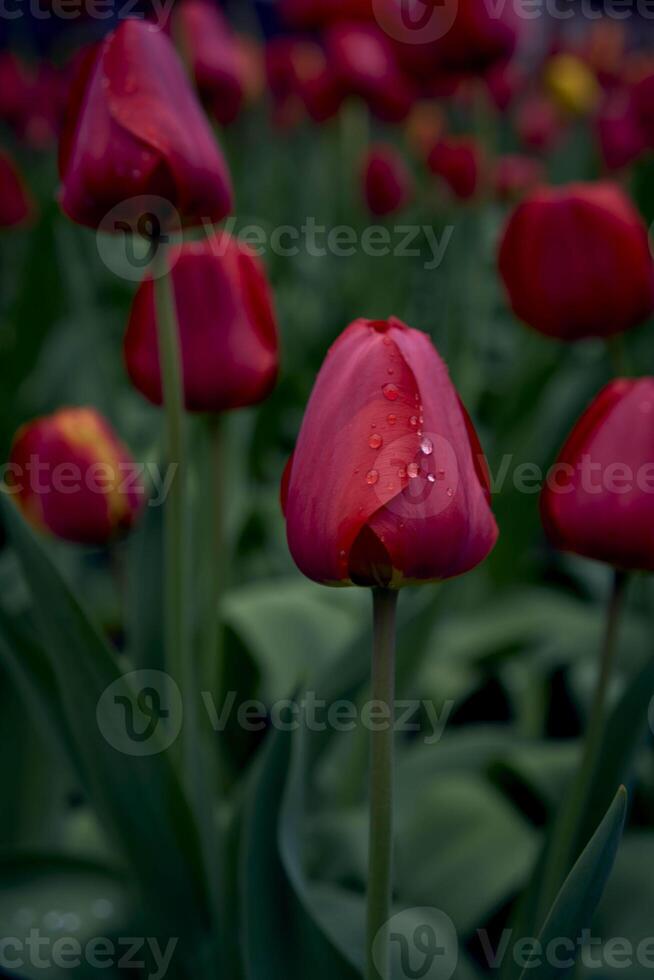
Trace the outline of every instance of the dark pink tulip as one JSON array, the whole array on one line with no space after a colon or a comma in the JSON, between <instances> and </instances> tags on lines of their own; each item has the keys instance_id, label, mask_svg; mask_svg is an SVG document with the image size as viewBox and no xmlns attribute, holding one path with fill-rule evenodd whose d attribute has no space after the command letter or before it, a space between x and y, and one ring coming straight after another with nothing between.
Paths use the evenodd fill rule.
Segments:
<instances>
[{"instance_id":1,"label":"dark pink tulip","mask_svg":"<svg viewBox=\"0 0 654 980\"><path fill-rule=\"evenodd\" d=\"M258 403L268 396L275 384L278 367L278 341L270 291L261 263L248 248L226 233L218 233L210 239L184 244L171 256L172 274L179 322L186 407L193 412L220 412ZM124 345L124 352L128 373L135 387L154 404L161 405L163 400L156 327L154 282L148 277L141 285L134 299Z\"/></svg>"},{"instance_id":2,"label":"dark pink tulip","mask_svg":"<svg viewBox=\"0 0 654 980\"><path fill-rule=\"evenodd\" d=\"M188 64L203 102L220 125L228 125L236 119L243 105L244 97L239 50L234 35L219 9L212 0L184 0L175 7L174 33L179 42L181 50Z\"/></svg>"},{"instance_id":3,"label":"dark pink tulip","mask_svg":"<svg viewBox=\"0 0 654 980\"><path fill-rule=\"evenodd\" d=\"M392 318L387 321L357 320L349 326L332 347L316 380L293 456L286 470L282 492L290 551L300 570L312 580L329 585L402 586L416 582L445 579L467 572L486 558L496 542L497 528L490 509L484 462L476 435L451 382L446 367L427 336Z\"/></svg>"},{"instance_id":4,"label":"dark pink tulip","mask_svg":"<svg viewBox=\"0 0 654 980\"><path fill-rule=\"evenodd\" d=\"M612 565L623 570L654 570L654 484L652 480L654 457L654 377L636 379L618 379L603 389L577 423L548 478L541 500L541 511L546 533L555 547Z\"/></svg>"},{"instance_id":5,"label":"dark pink tulip","mask_svg":"<svg viewBox=\"0 0 654 980\"><path fill-rule=\"evenodd\" d=\"M620 170L628 166L642 154L647 146L647 140L638 115L635 110L631 93L627 90L616 90L607 96L600 110L596 123L599 142L603 160L609 170Z\"/></svg>"},{"instance_id":6,"label":"dark pink tulip","mask_svg":"<svg viewBox=\"0 0 654 980\"><path fill-rule=\"evenodd\" d=\"M80 69L72 93L67 122L60 146L61 206L68 216L79 223L96 228L114 207L140 195L157 195L169 202L188 225L219 221L231 210L232 200L230 181L225 162L170 40L161 32L141 20L125 20L88 56Z\"/></svg>"},{"instance_id":7,"label":"dark pink tulip","mask_svg":"<svg viewBox=\"0 0 654 980\"><path fill-rule=\"evenodd\" d=\"M459 138L444 138L438 141L429 153L428 166L431 172L443 180L455 196L461 200L467 200L475 196L481 183L483 165L481 148L475 139L466 137Z\"/></svg>"},{"instance_id":8,"label":"dark pink tulip","mask_svg":"<svg viewBox=\"0 0 654 980\"><path fill-rule=\"evenodd\" d=\"M368 208L373 215L384 216L399 210L408 202L412 189L412 180L411 175L401 155L394 147L387 145L378 145L371 148L364 163L363 174L363 185L364 195Z\"/></svg>"},{"instance_id":9,"label":"dark pink tulip","mask_svg":"<svg viewBox=\"0 0 654 980\"><path fill-rule=\"evenodd\" d=\"M500 200L512 201L522 197L544 182L545 176L545 168L540 160L523 155L515 154L500 157L496 163L494 179L495 193Z\"/></svg>"}]
</instances>

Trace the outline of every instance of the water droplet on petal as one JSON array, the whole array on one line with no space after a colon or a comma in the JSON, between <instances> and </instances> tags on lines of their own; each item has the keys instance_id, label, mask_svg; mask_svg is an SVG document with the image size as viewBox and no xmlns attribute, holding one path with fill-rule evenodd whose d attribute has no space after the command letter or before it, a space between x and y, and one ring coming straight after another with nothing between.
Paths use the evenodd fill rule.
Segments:
<instances>
[{"instance_id":1,"label":"water droplet on petal","mask_svg":"<svg viewBox=\"0 0 654 980\"><path fill-rule=\"evenodd\" d=\"M447 489L447 496L451 498L454 496L454 491L451 487Z\"/></svg>"},{"instance_id":2,"label":"water droplet on petal","mask_svg":"<svg viewBox=\"0 0 654 980\"><path fill-rule=\"evenodd\" d=\"M399 393L397 386L391 383L388 383L383 386L382 390L385 397L389 400L394 401L398 399Z\"/></svg>"},{"instance_id":3,"label":"water droplet on petal","mask_svg":"<svg viewBox=\"0 0 654 980\"><path fill-rule=\"evenodd\" d=\"M418 419L417 416L411 416L409 420L409 425L410 423L411 427L416 427L418 423Z\"/></svg>"},{"instance_id":4,"label":"water droplet on petal","mask_svg":"<svg viewBox=\"0 0 654 980\"><path fill-rule=\"evenodd\" d=\"M404 479L407 475L407 471L406 467L403 466L399 468L398 473L400 479Z\"/></svg>"},{"instance_id":5,"label":"water droplet on petal","mask_svg":"<svg viewBox=\"0 0 654 980\"><path fill-rule=\"evenodd\" d=\"M407 468L407 472L410 479L414 479L418 477L420 469L417 463L414 462L409 464Z\"/></svg>"},{"instance_id":6,"label":"water droplet on petal","mask_svg":"<svg viewBox=\"0 0 654 980\"><path fill-rule=\"evenodd\" d=\"M379 474L377 470L373 469L368 472L366 477L366 481L368 485L372 486L376 484L379 478Z\"/></svg>"},{"instance_id":7,"label":"water droplet on petal","mask_svg":"<svg viewBox=\"0 0 654 980\"><path fill-rule=\"evenodd\" d=\"M427 477L428 482L432 483L432 484L436 482L436 477L433 473L429 473Z\"/></svg>"},{"instance_id":8,"label":"water droplet on petal","mask_svg":"<svg viewBox=\"0 0 654 980\"><path fill-rule=\"evenodd\" d=\"M369 441L369 445L371 449L379 449L383 443L383 439L381 435L377 433L370 435Z\"/></svg>"},{"instance_id":9,"label":"water droplet on petal","mask_svg":"<svg viewBox=\"0 0 654 980\"><path fill-rule=\"evenodd\" d=\"M429 438L425 437L421 440L420 446L421 452L425 455L430 456L433 452L433 443Z\"/></svg>"},{"instance_id":10,"label":"water droplet on petal","mask_svg":"<svg viewBox=\"0 0 654 980\"><path fill-rule=\"evenodd\" d=\"M393 414L389 414L387 418L387 421L389 425L393 425L395 424L397 420L397 416Z\"/></svg>"}]
</instances>

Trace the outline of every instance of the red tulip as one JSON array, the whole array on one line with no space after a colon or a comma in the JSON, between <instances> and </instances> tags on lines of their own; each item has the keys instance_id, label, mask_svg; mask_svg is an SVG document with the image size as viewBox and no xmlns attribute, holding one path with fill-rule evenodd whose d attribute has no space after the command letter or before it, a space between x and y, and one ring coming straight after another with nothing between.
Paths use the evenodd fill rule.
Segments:
<instances>
[{"instance_id":1,"label":"red tulip","mask_svg":"<svg viewBox=\"0 0 654 980\"><path fill-rule=\"evenodd\" d=\"M501 157L496 163L495 176L495 193L500 200L515 200L522 197L543 182L545 175L545 169L541 161L524 155L515 154Z\"/></svg>"},{"instance_id":2,"label":"red tulip","mask_svg":"<svg viewBox=\"0 0 654 980\"><path fill-rule=\"evenodd\" d=\"M69 106L69 116L60 146L61 206L68 216L79 223L96 228L112 208L139 195L161 196L176 209L185 224L199 224L204 221L219 222L233 205L227 167L168 37L142 20L126 20L86 59L77 76Z\"/></svg>"},{"instance_id":3,"label":"red tulip","mask_svg":"<svg viewBox=\"0 0 654 980\"><path fill-rule=\"evenodd\" d=\"M591 184L573 184L566 187L540 189L518 206L510 218L502 239L499 256L500 271L516 316L544 334L566 340L595 336L605 337L624 331L645 321L654 312L654 277L646 227L641 218L622 190L611 182Z\"/></svg>"},{"instance_id":4,"label":"red tulip","mask_svg":"<svg viewBox=\"0 0 654 980\"><path fill-rule=\"evenodd\" d=\"M218 233L211 239L184 244L171 256L172 276L179 321L186 408L196 412L220 412L258 403L269 395L275 383L278 366L278 341L270 293L261 263L248 248L226 233ZM156 328L154 282L148 277L141 285L134 299L124 345L126 368L135 387L154 404L160 405L163 401Z\"/></svg>"},{"instance_id":5,"label":"red tulip","mask_svg":"<svg viewBox=\"0 0 654 980\"><path fill-rule=\"evenodd\" d=\"M202 100L221 125L228 125L236 119L243 105L244 91L241 76L241 64L236 40L221 12L212 0L184 0L176 7L175 33L179 40L181 49L189 66Z\"/></svg>"},{"instance_id":6,"label":"red tulip","mask_svg":"<svg viewBox=\"0 0 654 980\"><path fill-rule=\"evenodd\" d=\"M636 379L619 379L606 386L578 421L548 478L541 500L542 517L548 537L557 548L607 563L624 570L654 570L654 377Z\"/></svg>"},{"instance_id":7,"label":"red tulip","mask_svg":"<svg viewBox=\"0 0 654 980\"><path fill-rule=\"evenodd\" d=\"M412 186L411 176L401 155L391 146L378 145L371 148L364 163L363 174L363 184L364 196L368 207L373 215L384 216L399 210L406 204L411 194Z\"/></svg>"},{"instance_id":8,"label":"red tulip","mask_svg":"<svg viewBox=\"0 0 654 980\"><path fill-rule=\"evenodd\" d=\"M282 492L290 551L300 570L311 579L329 585L355 584L400 587L413 582L444 579L459 575L480 563L493 550L498 530L491 512L485 466L476 436L441 359L427 336L392 318L387 321L358 320L351 324L331 348L311 395L294 454L285 473Z\"/></svg>"},{"instance_id":9,"label":"red tulip","mask_svg":"<svg viewBox=\"0 0 654 980\"><path fill-rule=\"evenodd\" d=\"M634 162L646 148L647 142L637 114L634 109L631 93L617 90L608 96L601 109L597 121L597 130L602 156L607 168L611 170L620 170Z\"/></svg>"},{"instance_id":10,"label":"red tulip","mask_svg":"<svg viewBox=\"0 0 654 980\"><path fill-rule=\"evenodd\" d=\"M328 30L325 39L328 62L334 74L345 93L359 96L365 100L373 114L386 121L399 122L407 117L415 100L416 93L413 86L399 67L389 38L375 24L339 23Z\"/></svg>"},{"instance_id":11,"label":"red tulip","mask_svg":"<svg viewBox=\"0 0 654 980\"><path fill-rule=\"evenodd\" d=\"M133 460L108 423L93 408L68 408L26 424L17 433L11 452L7 479L26 518L36 527L73 542L104 545L117 534L131 527L145 499L145 490Z\"/></svg>"},{"instance_id":12,"label":"red tulip","mask_svg":"<svg viewBox=\"0 0 654 980\"><path fill-rule=\"evenodd\" d=\"M26 68L12 52L2 51L0 55L0 120L15 128L20 123L29 102L30 79Z\"/></svg>"},{"instance_id":13,"label":"red tulip","mask_svg":"<svg viewBox=\"0 0 654 980\"><path fill-rule=\"evenodd\" d=\"M6 228L15 227L29 222L33 215L35 207L30 194L21 176L9 156L0 151L0 228Z\"/></svg>"},{"instance_id":14,"label":"red tulip","mask_svg":"<svg viewBox=\"0 0 654 980\"><path fill-rule=\"evenodd\" d=\"M298 41L293 46L290 53L293 75L293 91L299 98L313 122L322 123L334 117L341 108L345 94L329 64L321 46L311 41Z\"/></svg>"},{"instance_id":15,"label":"red tulip","mask_svg":"<svg viewBox=\"0 0 654 980\"><path fill-rule=\"evenodd\" d=\"M514 60L496 63L486 74L485 79L489 94L495 106L500 112L504 112L509 108L524 85L525 81L524 72Z\"/></svg>"},{"instance_id":16,"label":"red tulip","mask_svg":"<svg viewBox=\"0 0 654 980\"><path fill-rule=\"evenodd\" d=\"M544 152L552 148L563 131L563 123L553 103L543 95L534 95L526 98L518 108L515 121L517 134L523 145L529 149Z\"/></svg>"},{"instance_id":17,"label":"red tulip","mask_svg":"<svg viewBox=\"0 0 654 980\"><path fill-rule=\"evenodd\" d=\"M443 180L458 199L467 200L475 196L481 182L482 152L478 143L472 138L444 138L435 144L429 154L427 163L431 172Z\"/></svg>"}]
</instances>

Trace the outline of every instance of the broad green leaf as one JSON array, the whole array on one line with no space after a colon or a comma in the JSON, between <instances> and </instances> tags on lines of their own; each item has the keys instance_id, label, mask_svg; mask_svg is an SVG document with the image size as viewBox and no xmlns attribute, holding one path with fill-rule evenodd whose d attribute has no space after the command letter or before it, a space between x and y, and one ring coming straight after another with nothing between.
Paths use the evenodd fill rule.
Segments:
<instances>
[{"instance_id":1,"label":"broad green leaf","mask_svg":"<svg viewBox=\"0 0 654 980\"><path fill-rule=\"evenodd\" d=\"M582 930L590 926L595 910L601 898L615 860L625 821L627 805L627 792L621 787L600 825L568 875L540 932L539 940L542 950L546 950L550 942L564 938L574 945L575 955L579 952L578 939ZM556 980L570 974L571 967L561 969L551 958L540 956L541 965L535 967L532 956L521 974L521 980L531 977L535 980Z\"/></svg>"},{"instance_id":2,"label":"broad green leaf","mask_svg":"<svg viewBox=\"0 0 654 980\"><path fill-rule=\"evenodd\" d=\"M137 693L128 679L123 678L114 655L86 616L37 539L8 498L0 494L3 517L33 597L35 616L42 635L43 647L56 680L69 740L74 744L74 755L82 770L83 785L107 830L115 839L150 908L159 915L159 923L184 934L201 933L206 923L206 898L196 828L168 753L160 750L144 757L131 754L132 743L116 742L124 751L119 751L104 736L125 738L125 715L111 714L116 730L101 732L97 715L98 703L109 687L119 684L121 696L127 698L134 712L138 709ZM159 750L161 744L157 741L150 747Z\"/></svg>"}]
</instances>

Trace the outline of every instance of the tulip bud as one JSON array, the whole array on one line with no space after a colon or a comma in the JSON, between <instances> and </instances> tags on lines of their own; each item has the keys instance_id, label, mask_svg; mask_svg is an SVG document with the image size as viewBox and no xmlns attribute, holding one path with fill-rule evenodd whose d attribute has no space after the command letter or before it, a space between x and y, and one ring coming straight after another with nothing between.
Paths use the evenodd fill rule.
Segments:
<instances>
[{"instance_id":1,"label":"tulip bud","mask_svg":"<svg viewBox=\"0 0 654 980\"><path fill-rule=\"evenodd\" d=\"M554 547L613 565L622 570L654 570L654 377L637 379L618 379L603 389L577 423L548 477L541 499L541 513L546 532Z\"/></svg>"},{"instance_id":2,"label":"tulip bud","mask_svg":"<svg viewBox=\"0 0 654 980\"><path fill-rule=\"evenodd\" d=\"M515 154L501 157L497 162L495 170L495 193L500 200L516 200L530 192L544 180L545 170L541 161L524 155Z\"/></svg>"},{"instance_id":3,"label":"tulip bud","mask_svg":"<svg viewBox=\"0 0 654 980\"><path fill-rule=\"evenodd\" d=\"M132 526L143 503L145 491L131 456L102 416L92 408L67 408L24 425L17 433L11 451L7 482L25 517L36 527L63 539L82 544L103 545Z\"/></svg>"},{"instance_id":4,"label":"tulip bud","mask_svg":"<svg viewBox=\"0 0 654 980\"><path fill-rule=\"evenodd\" d=\"M631 93L627 90L616 90L607 97L602 106L596 122L601 152L606 167L611 170L620 170L634 162L646 149L647 143L638 115L635 110Z\"/></svg>"},{"instance_id":5,"label":"tulip bud","mask_svg":"<svg viewBox=\"0 0 654 980\"><path fill-rule=\"evenodd\" d=\"M491 552L498 534L490 508L487 474L478 440L441 359L427 336L393 318L386 321L357 320L349 326L332 347L314 385L295 450L284 476L282 494L290 550L299 569L310 578L323 584L398 587L416 582L445 579L472 569Z\"/></svg>"},{"instance_id":6,"label":"tulip bud","mask_svg":"<svg viewBox=\"0 0 654 980\"><path fill-rule=\"evenodd\" d=\"M574 115L583 115L589 113L595 106L598 100L600 91L596 77L590 69L581 59L569 54L562 53L550 58L545 71L545 83L553 99L560 108Z\"/></svg>"},{"instance_id":7,"label":"tulip bud","mask_svg":"<svg viewBox=\"0 0 654 980\"><path fill-rule=\"evenodd\" d=\"M67 216L82 224L96 228L115 206L143 195L159 196L169 202L187 225L219 221L231 210L232 196L228 172L221 153L168 37L142 20L125 20L87 57L78 71L68 108L68 117L60 145L61 205Z\"/></svg>"},{"instance_id":8,"label":"tulip bud","mask_svg":"<svg viewBox=\"0 0 654 980\"><path fill-rule=\"evenodd\" d=\"M509 219L500 245L499 268L516 316L543 334L569 341L595 336L605 337L625 331L644 322L654 312L654 277L646 226L621 188L609 182L540 189L520 204Z\"/></svg>"},{"instance_id":9,"label":"tulip bud","mask_svg":"<svg viewBox=\"0 0 654 980\"><path fill-rule=\"evenodd\" d=\"M455 196L461 200L468 200L475 196L480 185L482 164L482 152L474 138L449 138L440 140L430 151L427 162L430 171L444 181Z\"/></svg>"},{"instance_id":10,"label":"tulip bud","mask_svg":"<svg viewBox=\"0 0 654 980\"><path fill-rule=\"evenodd\" d=\"M225 233L219 233L210 239L184 244L171 254L172 277L179 325L186 409L193 412L220 412L255 404L266 398L274 388L278 367L278 340L270 292L262 265L252 251ZM152 403L161 406L163 399L157 337L154 283L149 276L140 286L134 299L124 344L126 366L133 384Z\"/></svg>"},{"instance_id":11,"label":"tulip bud","mask_svg":"<svg viewBox=\"0 0 654 980\"><path fill-rule=\"evenodd\" d=\"M539 95L533 95L528 97L522 102L517 111L515 123L518 136L522 144L528 149L545 152L553 148L563 131L563 123L555 107L549 99Z\"/></svg>"},{"instance_id":12,"label":"tulip bud","mask_svg":"<svg viewBox=\"0 0 654 980\"><path fill-rule=\"evenodd\" d=\"M19 173L10 157L0 151L0 228L6 228L15 227L29 222L34 212L34 204L30 194Z\"/></svg>"},{"instance_id":13,"label":"tulip bud","mask_svg":"<svg viewBox=\"0 0 654 980\"><path fill-rule=\"evenodd\" d=\"M380 146L372 147L366 159L363 170L363 188L365 200L371 213L381 217L392 213L402 208L407 202L411 194L412 186L411 176L400 154L391 146Z\"/></svg>"},{"instance_id":14,"label":"tulip bud","mask_svg":"<svg viewBox=\"0 0 654 980\"><path fill-rule=\"evenodd\" d=\"M183 0L176 8L175 32L202 100L220 124L226 126L236 119L243 105L244 91L241 79L241 64L236 40L220 11L211 0Z\"/></svg>"}]
</instances>

